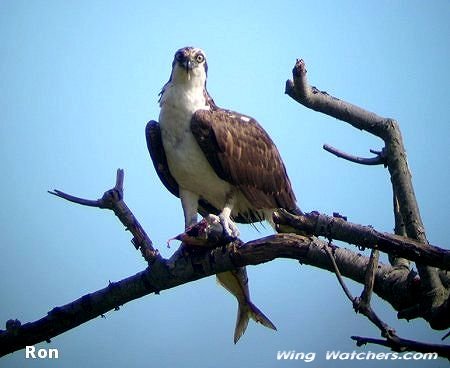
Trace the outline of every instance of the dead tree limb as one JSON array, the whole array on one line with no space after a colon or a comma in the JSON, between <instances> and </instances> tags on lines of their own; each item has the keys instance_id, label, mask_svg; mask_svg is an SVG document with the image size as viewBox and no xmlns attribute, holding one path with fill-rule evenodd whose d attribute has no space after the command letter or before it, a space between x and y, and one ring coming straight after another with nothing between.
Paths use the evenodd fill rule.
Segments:
<instances>
[{"instance_id":1,"label":"dead tree limb","mask_svg":"<svg viewBox=\"0 0 450 368\"><path fill-rule=\"evenodd\" d=\"M440 250L428 245L413 189L401 136L397 123L335 98L307 84L304 61L298 60L295 66L293 80L286 83L286 93L305 106L348 122L356 128L367 131L383 139L385 146L374 159L364 159L340 152L338 156L360 163L386 165L390 173L398 216L395 224L403 228L406 236L417 241L408 240L408 249L412 245L427 257L409 255L410 259L416 262L420 277L405 264L401 267L379 264L374 253L370 259L347 249L333 246L332 257L327 244L317 238L290 234L279 234L245 243L238 240L222 246L189 253L177 252L169 260L161 257L149 238L123 200L123 171L118 170L116 185L99 200L88 200L72 196L57 190L49 193L76 203L94 207L111 209L133 236L133 243L141 252L148 265L147 269L95 292L86 295L68 304L54 308L45 316L37 321L26 323L11 319L6 324L6 330L0 330L0 356L42 341L48 341L58 335L135 299L218 273L249 265L256 265L278 258L289 258L342 275L365 285L360 298L354 298L348 293L358 311L366 314L380 329L388 340L384 341L354 336L358 344L370 342L377 343L396 349L411 349L419 351L435 351L448 358L450 354L450 346L425 344L396 337L388 327L370 313L370 298L372 291L391 304L399 313L399 317L408 318L422 317L429 321L432 328L450 328L449 278L448 267L448 254L438 263L435 252ZM392 239L385 240L382 246L392 243ZM439 265L443 269L439 272L433 266ZM406 258L402 252L397 256ZM327 238L331 234L327 228ZM331 149L336 155L337 149ZM376 245L381 250L378 241Z\"/></svg>"},{"instance_id":2,"label":"dead tree limb","mask_svg":"<svg viewBox=\"0 0 450 368\"><path fill-rule=\"evenodd\" d=\"M327 144L324 144L323 147L326 151L331 153L338 157L342 158L351 162L364 165L385 165L386 163L385 154L385 150L379 151L370 150L370 152L375 154L375 157L368 158L364 158L356 156L349 154Z\"/></svg>"},{"instance_id":3,"label":"dead tree limb","mask_svg":"<svg viewBox=\"0 0 450 368\"><path fill-rule=\"evenodd\" d=\"M367 317L371 322L379 328L382 336L391 339L396 337L395 330L382 321L374 311L371 306L370 302L375 280L375 275L378 264L378 251L373 248L366 270L364 287L360 297L353 297L353 296L347 287L341 275L339 268L336 263L333 252L330 250L331 246L325 248L325 249L333 265L334 272L345 294L351 302L356 313L360 313Z\"/></svg>"},{"instance_id":4,"label":"dead tree limb","mask_svg":"<svg viewBox=\"0 0 450 368\"><path fill-rule=\"evenodd\" d=\"M275 222L280 225L288 226L295 232L302 234L306 233L324 237L343 241L347 243L356 245L362 248L372 248L376 246L379 250L393 256L402 257L417 262L417 261L446 270L450 270L450 251L439 247L428 244L423 244L410 238L400 236L378 231L370 226L365 226L349 222L339 217L328 216L317 212L313 212L300 215L295 215L283 210L279 210L274 218Z\"/></svg>"},{"instance_id":5,"label":"dead tree limb","mask_svg":"<svg viewBox=\"0 0 450 368\"><path fill-rule=\"evenodd\" d=\"M286 82L285 92L292 98L306 107L326 114L348 123L358 129L366 131L382 139L385 145L386 165L389 171L394 193L396 198L407 236L424 244L428 243L415 195L407 162L406 155L399 127L395 120L381 117L359 107L334 97L329 94L309 85L306 75L306 66L303 60L298 59L293 69L293 79ZM442 283L438 270L418 260L416 264L421 279L422 295L421 302L413 311L409 311L408 317L413 318L422 317L426 319L433 328L439 328L439 321L443 310L448 310L445 306L448 302L449 292Z\"/></svg>"},{"instance_id":6,"label":"dead tree limb","mask_svg":"<svg viewBox=\"0 0 450 368\"><path fill-rule=\"evenodd\" d=\"M371 305L371 297L375 283L376 273L378 265L378 251L374 246L371 253L366 270L364 287L360 297L353 297L346 285L335 259L334 253L335 247L331 246L331 242L329 242L328 247L325 247L326 252L329 257L334 269L334 272L344 292L353 305L355 311L362 314L368 318L373 324L377 326L385 340L376 339L358 336L352 336L351 338L356 341L358 347L368 343L372 343L388 347L395 351L416 351L434 354L444 357L450 360L450 346L446 345L424 343L419 341L404 339L398 336L394 330L378 317Z\"/></svg>"},{"instance_id":7,"label":"dead tree limb","mask_svg":"<svg viewBox=\"0 0 450 368\"><path fill-rule=\"evenodd\" d=\"M393 199L394 221L395 225L394 226L394 233L399 236L406 237L406 232L405 230L403 218L400 212L398 200L393 190ZM408 269L410 268L411 264L409 260L390 254L389 255L389 260L392 265L396 267L404 267ZM443 284L445 288L449 288L448 287Z\"/></svg>"},{"instance_id":8,"label":"dead tree limb","mask_svg":"<svg viewBox=\"0 0 450 368\"><path fill-rule=\"evenodd\" d=\"M37 321L21 324L20 321L12 319L6 322L7 330L0 330L0 356L43 341L48 341L52 338L79 325L113 310L130 301L152 293L157 294L161 291L218 273L249 265L255 265L270 261L276 258L286 258L298 260L302 264L307 264L333 272L334 268L325 250L328 244L318 239L291 234L278 234L244 243L238 240L222 247L202 250L188 254L177 252L168 260L159 256L152 258L147 269L123 280L111 283L105 288L86 295L68 304L54 308L45 316ZM403 269L395 269L389 265L379 264L375 271L374 292L392 305L395 309L400 310L418 303L419 294L414 272ZM343 276L363 284L365 283L368 258L344 248L334 247L334 259ZM55 191L58 196L76 203L92 205L96 207L113 209L116 216L131 230L139 223L124 202L123 195L111 195L107 190L102 198L108 197L108 203L85 200ZM115 188L120 187L123 180L123 172L119 171ZM132 231L134 236L145 232L141 229L136 233ZM147 239L147 246L152 243Z\"/></svg>"},{"instance_id":9,"label":"dead tree limb","mask_svg":"<svg viewBox=\"0 0 450 368\"><path fill-rule=\"evenodd\" d=\"M417 341L400 338L393 340L386 339L386 340L357 336L351 336L352 339L356 341L357 346L361 346L369 343L384 346L390 348L391 350L399 352L414 351L431 354L436 354L439 356L446 358L450 360L450 350L447 345L433 344L419 342Z\"/></svg>"},{"instance_id":10,"label":"dead tree limb","mask_svg":"<svg viewBox=\"0 0 450 368\"><path fill-rule=\"evenodd\" d=\"M277 234L268 237L244 243L237 241L224 247L193 253L187 256L180 253L178 257L168 260L160 258L145 270L120 281L111 283L103 289L86 295L68 304L54 308L45 316L37 321L21 324L17 320L7 323L10 327L5 330L0 330L0 356L43 341L48 341L52 338L79 325L119 307L130 301L152 293L157 294L164 290L218 273L249 265L256 265L271 261L276 258L288 258L333 272L333 267L325 251L326 243L317 239L291 234ZM405 304L414 305L420 295L415 291L414 275L407 272L398 272L389 265L380 264L376 271L374 289L375 293L398 308ZM334 251L336 262L343 276L363 284L365 279L365 270L369 261L368 258L344 248L336 247Z\"/></svg>"},{"instance_id":11,"label":"dead tree limb","mask_svg":"<svg viewBox=\"0 0 450 368\"><path fill-rule=\"evenodd\" d=\"M143 257L147 262L150 265L160 257L158 250L154 249L152 242L138 221L123 200L123 188L124 172L122 169L118 169L116 175L116 185L111 189L106 191L100 199L94 200L85 199L73 196L58 190L50 191L48 193L72 202L82 205L104 209L111 209L125 227L125 229L130 231L134 236L131 241L135 247L135 248L140 250Z\"/></svg>"}]
</instances>

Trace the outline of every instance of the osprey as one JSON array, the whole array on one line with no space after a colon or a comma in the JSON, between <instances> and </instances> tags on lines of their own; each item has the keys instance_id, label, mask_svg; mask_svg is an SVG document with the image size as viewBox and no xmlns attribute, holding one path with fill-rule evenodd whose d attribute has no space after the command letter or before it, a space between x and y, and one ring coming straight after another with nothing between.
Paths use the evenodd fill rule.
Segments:
<instances>
[{"instance_id":1,"label":"osprey","mask_svg":"<svg viewBox=\"0 0 450 368\"><path fill-rule=\"evenodd\" d=\"M265 220L273 225L272 214L278 208L299 212L296 201L285 167L276 146L265 131L254 118L233 111L220 108L216 105L206 89L207 73L207 64L205 54L200 48L186 47L175 52L170 78L160 93L160 108L159 123L151 121L147 124L146 131L147 144L154 166L160 179L170 192L181 199L186 229L197 223L197 213L213 216L221 223L225 234L231 238L235 238L240 234L234 222L253 223ZM247 327L249 317L269 328L276 329L272 322L250 301L245 268L216 275L219 283L236 296L239 306L234 339L235 344Z\"/></svg>"}]
</instances>

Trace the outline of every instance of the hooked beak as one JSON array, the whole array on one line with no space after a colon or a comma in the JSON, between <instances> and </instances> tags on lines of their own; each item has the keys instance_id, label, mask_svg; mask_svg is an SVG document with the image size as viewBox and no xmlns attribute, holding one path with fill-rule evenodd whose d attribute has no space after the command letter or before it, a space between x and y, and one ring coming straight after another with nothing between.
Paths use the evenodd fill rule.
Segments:
<instances>
[{"instance_id":1,"label":"hooked beak","mask_svg":"<svg viewBox=\"0 0 450 368\"><path fill-rule=\"evenodd\" d=\"M188 74L189 72L189 71L193 69L193 63L189 57L187 58L183 61L182 65L186 71Z\"/></svg>"}]
</instances>

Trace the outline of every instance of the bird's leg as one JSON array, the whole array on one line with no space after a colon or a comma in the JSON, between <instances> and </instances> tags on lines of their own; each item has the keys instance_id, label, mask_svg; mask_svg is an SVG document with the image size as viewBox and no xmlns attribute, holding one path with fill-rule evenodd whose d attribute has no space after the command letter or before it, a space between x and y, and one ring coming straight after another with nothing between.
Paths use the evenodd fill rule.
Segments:
<instances>
[{"instance_id":1,"label":"bird's leg","mask_svg":"<svg viewBox=\"0 0 450 368\"><path fill-rule=\"evenodd\" d=\"M191 192L184 189L180 188L180 197L182 204L184 214L185 224L185 230L192 226L196 224L198 220L198 214L197 216L198 208L198 204L199 196Z\"/></svg>"},{"instance_id":2,"label":"bird's leg","mask_svg":"<svg viewBox=\"0 0 450 368\"><path fill-rule=\"evenodd\" d=\"M198 216L197 212L198 210L198 202L199 196L183 188L180 188L179 191L181 201L184 215L185 225L185 233L192 227L197 224ZM186 249L183 241L180 248L181 254L185 255ZM180 235L177 236L168 240L168 245L171 240L177 239L182 240L178 238Z\"/></svg>"},{"instance_id":3,"label":"bird's leg","mask_svg":"<svg viewBox=\"0 0 450 368\"><path fill-rule=\"evenodd\" d=\"M209 216L209 221L213 222L216 221L222 226L224 235L227 240L235 240L239 235L239 230L230 217L234 203L234 192L229 192L226 198L226 202L222 211L218 216L211 214ZM197 225L198 217L197 213L199 196L187 190L180 188L180 196L184 213L185 221L185 232L191 228Z\"/></svg>"},{"instance_id":4,"label":"bird's leg","mask_svg":"<svg viewBox=\"0 0 450 368\"><path fill-rule=\"evenodd\" d=\"M238 229L234 222L230 219L231 214L234 204L234 196L232 191L227 196L225 205L222 211L218 216L210 215L210 216L219 218L218 220L222 226L224 235L231 240L238 238L240 234Z\"/></svg>"}]
</instances>

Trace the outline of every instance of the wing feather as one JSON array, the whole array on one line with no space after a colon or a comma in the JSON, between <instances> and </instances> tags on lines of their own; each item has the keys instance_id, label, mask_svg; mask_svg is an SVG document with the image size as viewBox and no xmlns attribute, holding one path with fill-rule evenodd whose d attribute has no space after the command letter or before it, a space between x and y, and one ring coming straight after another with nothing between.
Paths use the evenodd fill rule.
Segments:
<instances>
[{"instance_id":1,"label":"wing feather","mask_svg":"<svg viewBox=\"0 0 450 368\"><path fill-rule=\"evenodd\" d=\"M149 151L153 164L159 178L164 185L174 196L179 197L179 189L178 184L171 174L168 165L162 141L160 126L158 122L152 120L147 123L145 132L148 151Z\"/></svg>"},{"instance_id":2,"label":"wing feather","mask_svg":"<svg viewBox=\"0 0 450 368\"><path fill-rule=\"evenodd\" d=\"M150 155L155 169L159 178L166 188L175 196L179 198L179 187L177 181L173 178L168 165L167 160L162 141L160 126L158 122L152 120L147 123L145 132L148 151ZM211 213L216 215L220 213L220 211L202 198L199 202L198 212L203 216Z\"/></svg>"},{"instance_id":3,"label":"wing feather","mask_svg":"<svg viewBox=\"0 0 450 368\"><path fill-rule=\"evenodd\" d=\"M268 135L255 119L240 114L232 111L219 109L199 110L194 113L191 123L191 130L209 162L219 177L238 187L253 206L255 210L271 208L284 208L288 210L296 209L296 199L282 159L275 145Z\"/></svg>"}]
</instances>

